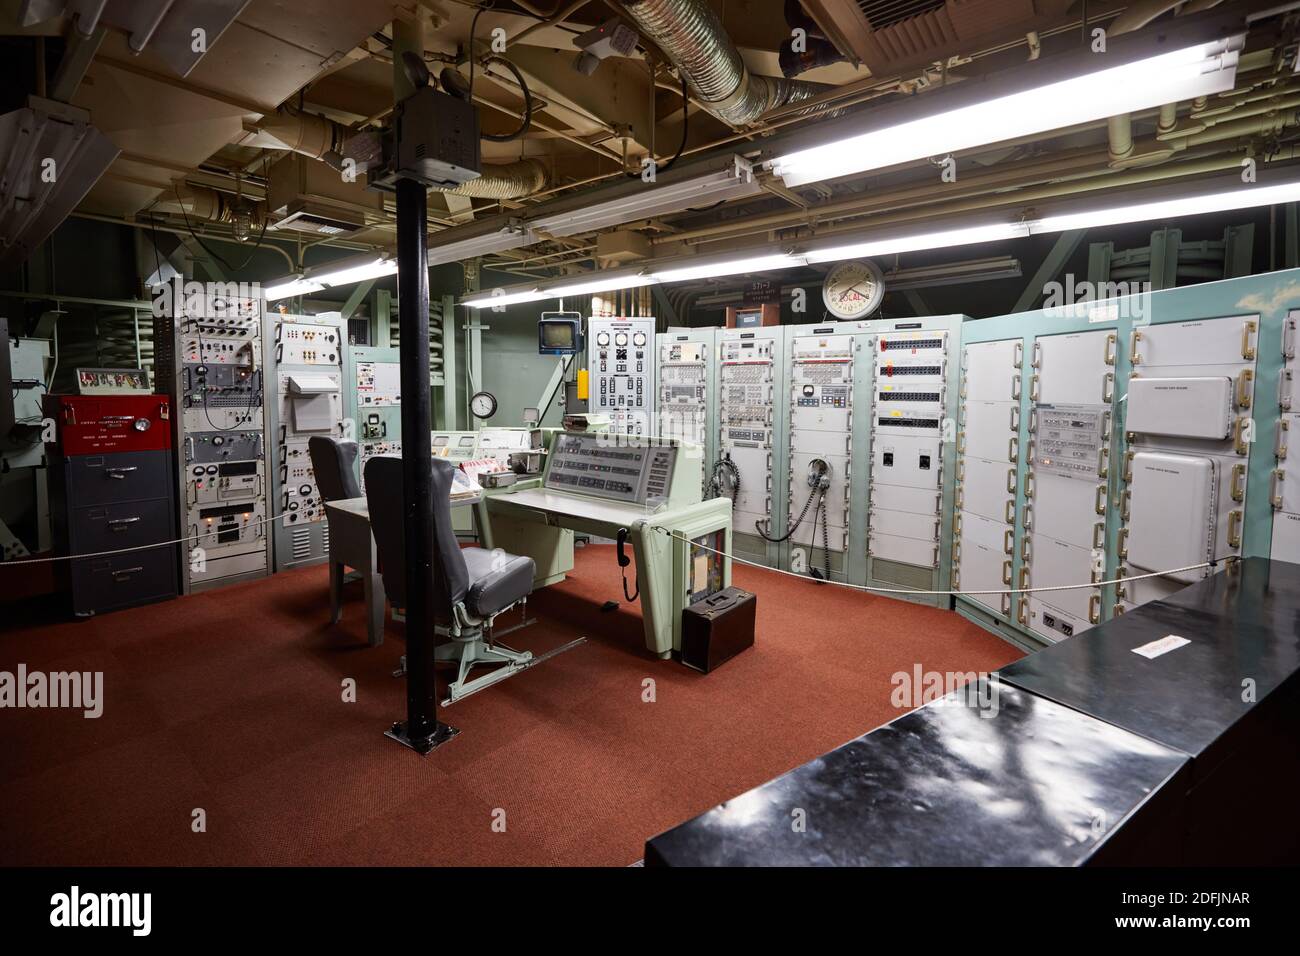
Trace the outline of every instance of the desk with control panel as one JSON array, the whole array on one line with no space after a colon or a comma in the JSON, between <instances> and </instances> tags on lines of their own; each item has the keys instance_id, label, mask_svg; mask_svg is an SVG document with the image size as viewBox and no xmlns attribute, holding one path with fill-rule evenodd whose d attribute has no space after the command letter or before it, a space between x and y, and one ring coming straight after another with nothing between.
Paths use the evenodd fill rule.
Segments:
<instances>
[{"instance_id":1,"label":"desk with control panel","mask_svg":"<svg viewBox=\"0 0 1300 956\"><path fill-rule=\"evenodd\" d=\"M492 538L512 553L533 557L541 580L556 572L553 529L561 528L632 542L636 562L636 596L641 602L647 648L664 659L680 648L683 609L730 584L731 508L729 499L701 500L703 461L700 446L675 440L565 431L555 436L540 487L506 489L486 499Z\"/></svg>"}]
</instances>

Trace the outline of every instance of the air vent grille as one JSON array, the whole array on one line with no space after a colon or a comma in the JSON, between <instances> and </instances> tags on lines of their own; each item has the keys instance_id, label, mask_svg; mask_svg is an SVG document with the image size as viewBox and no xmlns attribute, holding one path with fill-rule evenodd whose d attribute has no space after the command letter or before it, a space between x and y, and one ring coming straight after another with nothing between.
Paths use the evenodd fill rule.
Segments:
<instances>
[{"instance_id":1,"label":"air vent grille","mask_svg":"<svg viewBox=\"0 0 1300 956\"><path fill-rule=\"evenodd\" d=\"M873 29L881 30L915 16L941 9L945 6L945 0L857 0L858 6Z\"/></svg>"}]
</instances>

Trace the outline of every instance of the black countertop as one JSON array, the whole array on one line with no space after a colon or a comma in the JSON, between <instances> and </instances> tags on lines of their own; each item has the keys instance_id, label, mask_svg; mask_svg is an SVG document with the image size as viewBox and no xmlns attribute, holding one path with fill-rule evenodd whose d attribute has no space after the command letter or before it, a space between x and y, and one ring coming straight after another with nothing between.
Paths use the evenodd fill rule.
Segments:
<instances>
[{"instance_id":1,"label":"black countertop","mask_svg":"<svg viewBox=\"0 0 1300 956\"><path fill-rule=\"evenodd\" d=\"M1074 865L1107 856L1120 863L1130 859L1135 839L1149 848L1161 842L1160 830L1176 821L1180 805L1166 798L1181 793L1188 758L1156 743L1008 685L981 681L976 690L961 689L648 841L647 865Z\"/></svg>"},{"instance_id":2,"label":"black countertop","mask_svg":"<svg viewBox=\"0 0 1300 956\"><path fill-rule=\"evenodd\" d=\"M1252 557L1187 588L1017 661L999 672L998 679L1198 758L1201 776L1237 745L1235 734L1264 704L1288 699L1300 689L1300 565ZM1191 642L1150 660L1132 651L1171 634Z\"/></svg>"}]
</instances>

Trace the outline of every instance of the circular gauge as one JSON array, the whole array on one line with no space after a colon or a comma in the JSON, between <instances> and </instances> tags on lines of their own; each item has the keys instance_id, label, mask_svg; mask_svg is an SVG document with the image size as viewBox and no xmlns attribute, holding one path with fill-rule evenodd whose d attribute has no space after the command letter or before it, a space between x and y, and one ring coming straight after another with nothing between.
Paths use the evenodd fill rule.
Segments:
<instances>
[{"instance_id":1,"label":"circular gauge","mask_svg":"<svg viewBox=\"0 0 1300 956\"><path fill-rule=\"evenodd\" d=\"M151 421L146 418L138 418L134 420L133 425L134 429L139 432L146 432L151 426Z\"/></svg>"},{"instance_id":2,"label":"circular gauge","mask_svg":"<svg viewBox=\"0 0 1300 956\"><path fill-rule=\"evenodd\" d=\"M615 346L626 346L628 342L628 337L626 332L619 332L615 334Z\"/></svg>"},{"instance_id":3,"label":"circular gauge","mask_svg":"<svg viewBox=\"0 0 1300 956\"><path fill-rule=\"evenodd\" d=\"M608 332L602 331L597 334L596 341L598 346L608 346L610 341L610 337Z\"/></svg>"},{"instance_id":4,"label":"circular gauge","mask_svg":"<svg viewBox=\"0 0 1300 956\"><path fill-rule=\"evenodd\" d=\"M473 415L480 419L486 419L492 417L497 409L497 401L494 395L486 391L481 391L473 395L470 402L470 409Z\"/></svg>"},{"instance_id":5,"label":"circular gauge","mask_svg":"<svg viewBox=\"0 0 1300 956\"><path fill-rule=\"evenodd\" d=\"M873 262L862 260L840 263L830 270L823 283L823 301L828 311L839 319L852 319L865 318L878 309L884 296L884 284L882 272Z\"/></svg>"},{"instance_id":6,"label":"circular gauge","mask_svg":"<svg viewBox=\"0 0 1300 956\"><path fill-rule=\"evenodd\" d=\"M646 335L642 332L636 332L633 336L633 345L640 347L646 345Z\"/></svg>"}]
</instances>

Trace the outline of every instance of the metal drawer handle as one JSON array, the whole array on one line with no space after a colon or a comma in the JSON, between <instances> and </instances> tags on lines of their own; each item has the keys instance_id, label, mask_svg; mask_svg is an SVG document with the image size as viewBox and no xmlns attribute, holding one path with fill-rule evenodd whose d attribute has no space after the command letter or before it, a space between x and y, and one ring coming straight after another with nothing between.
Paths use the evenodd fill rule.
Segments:
<instances>
[{"instance_id":1,"label":"metal drawer handle","mask_svg":"<svg viewBox=\"0 0 1300 956\"><path fill-rule=\"evenodd\" d=\"M124 526L142 521L140 516L135 516L129 518L111 519L107 522L108 526L115 532L125 530Z\"/></svg>"},{"instance_id":2,"label":"metal drawer handle","mask_svg":"<svg viewBox=\"0 0 1300 956\"><path fill-rule=\"evenodd\" d=\"M1230 489L1230 494L1233 500L1240 503L1244 498L1244 480L1246 476L1246 466L1240 463L1233 466L1231 474Z\"/></svg>"},{"instance_id":3,"label":"metal drawer handle","mask_svg":"<svg viewBox=\"0 0 1300 956\"><path fill-rule=\"evenodd\" d=\"M1250 408L1252 397L1252 385L1254 377L1254 372L1250 369L1243 369L1239 375L1237 381L1237 403L1240 408Z\"/></svg>"},{"instance_id":4,"label":"metal drawer handle","mask_svg":"<svg viewBox=\"0 0 1300 956\"><path fill-rule=\"evenodd\" d=\"M1018 623L1027 626L1027 609L1028 599L1023 597L1019 601L1017 616Z\"/></svg>"},{"instance_id":5,"label":"metal drawer handle","mask_svg":"<svg viewBox=\"0 0 1300 956\"><path fill-rule=\"evenodd\" d=\"M1017 489L1016 486L1016 470L1013 468L1008 469L1007 485L1006 489L1009 494L1015 494Z\"/></svg>"},{"instance_id":6,"label":"metal drawer handle","mask_svg":"<svg viewBox=\"0 0 1300 956\"><path fill-rule=\"evenodd\" d=\"M1283 507L1283 497L1279 487L1284 480L1285 476L1283 469L1274 469L1270 475L1270 502L1273 508L1280 509Z\"/></svg>"},{"instance_id":7,"label":"metal drawer handle","mask_svg":"<svg viewBox=\"0 0 1300 956\"><path fill-rule=\"evenodd\" d=\"M1100 549L1104 547L1104 541L1105 523L1094 523L1092 544L1094 549Z\"/></svg>"},{"instance_id":8,"label":"metal drawer handle","mask_svg":"<svg viewBox=\"0 0 1300 956\"><path fill-rule=\"evenodd\" d=\"M1010 586L1012 582L1012 561L1009 559L1003 562L1002 580L1004 585Z\"/></svg>"},{"instance_id":9,"label":"metal drawer handle","mask_svg":"<svg viewBox=\"0 0 1300 956\"><path fill-rule=\"evenodd\" d=\"M1234 510L1230 513L1228 535L1230 548L1240 548L1242 541L1242 521L1243 513L1239 510Z\"/></svg>"},{"instance_id":10,"label":"metal drawer handle","mask_svg":"<svg viewBox=\"0 0 1300 956\"><path fill-rule=\"evenodd\" d=\"M1251 341L1252 336L1256 329L1256 323L1252 320L1248 320L1243 323L1241 350L1242 358L1249 361L1256 359L1256 351Z\"/></svg>"},{"instance_id":11,"label":"metal drawer handle","mask_svg":"<svg viewBox=\"0 0 1300 956\"><path fill-rule=\"evenodd\" d=\"M1246 417L1242 417L1237 419L1234 426L1234 449L1237 455L1246 456L1249 452L1249 446L1246 440L1246 423L1250 419Z\"/></svg>"},{"instance_id":12,"label":"metal drawer handle","mask_svg":"<svg viewBox=\"0 0 1300 956\"><path fill-rule=\"evenodd\" d=\"M109 468L105 470L105 475L110 478L120 480L124 479L127 473L138 471L138 466L121 466Z\"/></svg>"},{"instance_id":13,"label":"metal drawer handle","mask_svg":"<svg viewBox=\"0 0 1300 956\"><path fill-rule=\"evenodd\" d=\"M1019 442L1017 437L1013 436L1009 439L1008 454L1008 460L1012 463L1018 462L1019 448Z\"/></svg>"},{"instance_id":14,"label":"metal drawer handle","mask_svg":"<svg viewBox=\"0 0 1300 956\"><path fill-rule=\"evenodd\" d=\"M141 572L144 570L143 566L138 566L133 568L123 569L113 572L114 581L121 582L129 580L133 575Z\"/></svg>"},{"instance_id":15,"label":"metal drawer handle","mask_svg":"<svg viewBox=\"0 0 1300 956\"><path fill-rule=\"evenodd\" d=\"M1130 337L1130 364L1136 366L1142 363L1142 358L1138 351L1138 344L1142 337L1141 332L1137 330L1133 330Z\"/></svg>"},{"instance_id":16,"label":"metal drawer handle","mask_svg":"<svg viewBox=\"0 0 1300 956\"><path fill-rule=\"evenodd\" d=\"M1100 620L1100 605L1101 597L1098 593L1089 597L1089 620L1091 624L1097 624Z\"/></svg>"},{"instance_id":17,"label":"metal drawer handle","mask_svg":"<svg viewBox=\"0 0 1300 956\"><path fill-rule=\"evenodd\" d=\"M1096 487L1094 504L1096 514L1101 515L1105 515L1106 511L1106 504L1105 500L1106 494L1106 485L1099 485Z\"/></svg>"},{"instance_id":18,"label":"metal drawer handle","mask_svg":"<svg viewBox=\"0 0 1300 956\"><path fill-rule=\"evenodd\" d=\"M1006 529L1004 533L1004 553L1009 554L1014 554L1014 529Z\"/></svg>"},{"instance_id":19,"label":"metal drawer handle","mask_svg":"<svg viewBox=\"0 0 1300 956\"><path fill-rule=\"evenodd\" d=\"M1103 446L1099 448L1098 458L1097 473L1099 478L1104 479L1108 477L1109 448Z\"/></svg>"},{"instance_id":20,"label":"metal drawer handle","mask_svg":"<svg viewBox=\"0 0 1300 956\"><path fill-rule=\"evenodd\" d=\"M1116 365L1117 351L1117 333L1111 331L1107 336L1104 354L1104 364L1112 366Z\"/></svg>"},{"instance_id":21,"label":"metal drawer handle","mask_svg":"<svg viewBox=\"0 0 1300 956\"><path fill-rule=\"evenodd\" d=\"M1004 517L1007 524L1014 524L1015 518L1015 502L1013 498L1005 502L1004 511Z\"/></svg>"}]
</instances>

